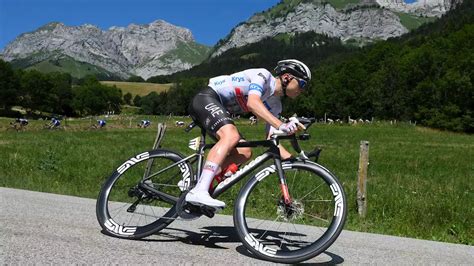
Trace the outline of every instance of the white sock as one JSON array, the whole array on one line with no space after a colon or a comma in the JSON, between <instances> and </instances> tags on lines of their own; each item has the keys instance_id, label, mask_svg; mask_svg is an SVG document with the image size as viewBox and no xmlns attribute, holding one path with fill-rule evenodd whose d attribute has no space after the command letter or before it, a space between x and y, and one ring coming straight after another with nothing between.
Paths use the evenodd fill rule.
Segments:
<instances>
[{"instance_id":1,"label":"white sock","mask_svg":"<svg viewBox=\"0 0 474 266\"><path fill-rule=\"evenodd\" d=\"M198 191L202 191L209 192L209 188L212 181L219 167L219 165L210 161L206 161L203 168L202 173L199 179L198 183L194 189Z\"/></svg>"}]
</instances>

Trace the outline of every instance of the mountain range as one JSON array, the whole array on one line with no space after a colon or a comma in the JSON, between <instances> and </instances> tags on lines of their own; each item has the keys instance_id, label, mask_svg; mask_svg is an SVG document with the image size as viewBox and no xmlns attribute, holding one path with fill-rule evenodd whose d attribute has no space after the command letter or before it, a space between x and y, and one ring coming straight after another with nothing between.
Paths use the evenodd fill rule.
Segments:
<instances>
[{"instance_id":1,"label":"mountain range","mask_svg":"<svg viewBox=\"0 0 474 266\"><path fill-rule=\"evenodd\" d=\"M107 31L90 24L74 27L55 22L43 26L34 31L20 35L1 52L0 57L19 68L34 69L45 71L63 71L71 73L75 77L79 78L89 74L96 74L102 79L125 79L131 76L140 76L146 79L153 76L169 74L191 68L209 57L216 57L228 50L258 42L265 38L274 37L282 33L291 34L309 32L314 32L341 39L344 42L356 43L362 45L375 40L382 40L399 36L420 25L442 15L455 6L461 0L420 0L412 4L406 4L401 0L282 0L280 3L266 11L256 14L246 21L238 25L212 48L197 43L189 29L178 27L161 20L144 25L132 24L126 27L111 27Z\"/></svg>"},{"instance_id":2,"label":"mountain range","mask_svg":"<svg viewBox=\"0 0 474 266\"><path fill-rule=\"evenodd\" d=\"M93 25L84 25L76 27L72 27L56 22L47 24L32 32L22 34L6 47L3 53L3 58L8 61L12 61L13 65L25 67L38 66L53 70L63 67L68 67L77 75L85 74L89 72L102 72L104 76L125 78L131 75L141 76L145 78L159 74L165 74L186 69L202 61L211 48L196 43L190 30L172 25L162 20L159 20L146 25L140 25L132 24L127 27L113 27L104 31Z\"/></svg>"}]
</instances>

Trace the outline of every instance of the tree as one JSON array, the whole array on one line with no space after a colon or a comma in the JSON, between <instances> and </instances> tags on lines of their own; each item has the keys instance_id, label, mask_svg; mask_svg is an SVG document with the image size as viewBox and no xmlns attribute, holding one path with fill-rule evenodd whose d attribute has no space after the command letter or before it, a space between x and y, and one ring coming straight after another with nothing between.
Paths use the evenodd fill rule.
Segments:
<instances>
[{"instance_id":1,"label":"tree","mask_svg":"<svg viewBox=\"0 0 474 266\"><path fill-rule=\"evenodd\" d=\"M140 102L141 112L141 113L146 114L153 114L155 113L155 109L159 101L159 96L156 92L152 92L147 95L141 98Z\"/></svg>"},{"instance_id":2,"label":"tree","mask_svg":"<svg viewBox=\"0 0 474 266\"><path fill-rule=\"evenodd\" d=\"M137 95L136 95L133 100L133 104L136 106L140 106L141 104L141 96Z\"/></svg>"},{"instance_id":3,"label":"tree","mask_svg":"<svg viewBox=\"0 0 474 266\"><path fill-rule=\"evenodd\" d=\"M48 97L50 100L50 109L53 113L64 114L68 116L73 115L73 111L71 105L72 100L73 96L72 89L72 78L70 74L64 73L55 72L53 73L47 74L48 79L52 86L50 92L50 97Z\"/></svg>"},{"instance_id":4,"label":"tree","mask_svg":"<svg viewBox=\"0 0 474 266\"><path fill-rule=\"evenodd\" d=\"M187 113L187 108L192 98L196 92L205 87L208 80L203 78L187 78L180 81L170 88L166 95L167 99L166 104L166 113L173 113L182 115Z\"/></svg>"},{"instance_id":5,"label":"tree","mask_svg":"<svg viewBox=\"0 0 474 266\"><path fill-rule=\"evenodd\" d=\"M52 111L51 108L52 97L50 93L52 85L49 79L43 74L35 70L30 70L32 71L27 71L22 74L20 79L21 85L21 97L20 104L29 112L36 110L45 111Z\"/></svg>"},{"instance_id":6,"label":"tree","mask_svg":"<svg viewBox=\"0 0 474 266\"><path fill-rule=\"evenodd\" d=\"M148 79L147 78L147 82L162 84L171 83L171 81L169 77L167 76L156 76L152 77Z\"/></svg>"},{"instance_id":7,"label":"tree","mask_svg":"<svg viewBox=\"0 0 474 266\"><path fill-rule=\"evenodd\" d=\"M118 114L121 110L120 105L122 102L122 94L120 90L114 87L111 87L100 84L96 79L92 78L85 80L84 84L74 89L74 97L72 103L75 113L82 116L89 115L96 115L101 114L107 111L113 111Z\"/></svg>"},{"instance_id":8,"label":"tree","mask_svg":"<svg viewBox=\"0 0 474 266\"><path fill-rule=\"evenodd\" d=\"M131 105L132 95L129 91L128 93L126 93L123 97L124 101L126 104Z\"/></svg>"},{"instance_id":9,"label":"tree","mask_svg":"<svg viewBox=\"0 0 474 266\"><path fill-rule=\"evenodd\" d=\"M145 81L142 77L138 76L132 76L128 78L127 81L130 82L145 82Z\"/></svg>"},{"instance_id":10,"label":"tree","mask_svg":"<svg viewBox=\"0 0 474 266\"><path fill-rule=\"evenodd\" d=\"M13 70L10 64L0 59L0 108L8 109L12 106L17 103L17 98L19 94L19 90L20 84L17 76Z\"/></svg>"}]
</instances>

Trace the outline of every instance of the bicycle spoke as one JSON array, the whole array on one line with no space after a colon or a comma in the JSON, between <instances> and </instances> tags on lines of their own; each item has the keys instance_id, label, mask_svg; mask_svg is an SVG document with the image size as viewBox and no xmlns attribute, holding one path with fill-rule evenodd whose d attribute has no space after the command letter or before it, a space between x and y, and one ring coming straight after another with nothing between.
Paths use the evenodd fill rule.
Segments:
<instances>
[{"instance_id":1,"label":"bicycle spoke","mask_svg":"<svg viewBox=\"0 0 474 266\"><path fill-rule=\"evenodd\" d=\"M287 234L287 231L285 231L285 233L283 237L280 241L280 249L282 249L283 241L283 240L287 239L285 238Z\"/></svg>"},{"instance_id":2,"label":"bicycle spoke","mask_svg":"<svg viewBox=\"0 0 474 266\"><path fill-rule=\"evenodd\" d=\"M296 176L297 170L296 170L293 176L293 180L291 185L291 189L289 186L289 190L292 191L293 191L293 187L295 192L296 191L297 191L296 187L295 189L293 185L296 179ZM295 194L296 197L299 195Z\"/></svg>"},{"instance_id":3,"label":"bicycle spoke","mask_svg":"<svg viewBox=\"0 0 474 266\"><path fill-rule=\"evenodd\" d=\"M310 214L305 213L303 214L319 220L329 223L329 221L320 217L314 215L310 215Z\"/></svg>"},{"instance_id":4,"label":"bicycle spoke","mask_svg":"<svg viewBox=\"0 0 474 266\"><path fill-rule=\"evenodd\" d=\"M333 202L333 199L327 200L321 200L315 199L313 200L305 200L305 202Z\"/></svg>"},{"instance_id":5,"label":"bicycle spoke","mask_svg":"<svg viewBox=\"0 0 474 266\"><path fill-rule=\"evenodd\" d=\"M259 228L261 224L262 225L265 221L266 223L266 220L263 220L258 224L259 225L254 228ZM258 220L257 219L257 221L258 221Z\"/></svg>"},{"instance_id":6,"label":"bicycle spoke","mask_svg":"<svg viewBox=\"0 0 474 266\"><path fill-rule=\"evenodd\" d=\"M294 223L291 223L300 240L300 242L303 242L301 238L301 236L298 232Z\"/></svg>"},{"instance_id":7,"label":"bicycle spoke","mask_svg":"<svg viewBox=\"0 0 474 266\"><path fill-rule=\"evenodd\" d=\"M299 199L302 200L303 199L316 190L323 184L325 183L321 183L320 185L311 191L306 194L304 194L306 195Z\"/></svg>"},{"instance_id":8,"label":"bicycle spoke","mask_svg":"<svg viewBox=\"0 0 474 266\"><path fill-rule=\"evenodd\" d=\"M262 235L259 239L260 241L261 239L268 231L268 228ZM280 217L277 217L274 221L273 219L273 223L274 225L275 221ZM266 221L265 219L264 221ZM269 228L271 228L270 226Z\"/></svg>"}]
</instances>

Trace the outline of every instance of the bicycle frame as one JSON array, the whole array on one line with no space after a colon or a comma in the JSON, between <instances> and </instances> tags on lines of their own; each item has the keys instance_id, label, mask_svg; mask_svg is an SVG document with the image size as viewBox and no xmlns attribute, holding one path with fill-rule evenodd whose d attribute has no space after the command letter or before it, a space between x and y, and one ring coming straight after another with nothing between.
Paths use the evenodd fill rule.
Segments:
<instances>
[{"instance_id":1,"label":"bicycle frame","mask_svg":"<svg viewBox=\"0 0 474 266\"><path fill-rule=\"evenodd\" d=\"M305 152L299 146L296 136L294 134L289 136L272 136L270 139L261 141L251 141L239 142L235 148L244 147L269 147L265 152L251 161L238 171L217 185L212 193L211 197L216 198L227 190L236 183L269 160L273 159L273 163L274 167L265 168L267 174L277 171L283 196L286 204L290 204L291 200L285 178L283 168L279 147L278 147L280 139L287 139L291 141L293 149L299 153L303 159L309 159ZM206 144L206 131L201 128L201 135L199 139L199 145L195 148L196 152L151 175L146 175L140 184L160 196L166 201L176 201L177 199L159 191L150 186L146 185L145 182L155 176L171 168L186 162L194 163L193 158L197 157L196 175L190 177L190 184L196 185L202 171L204 162L205 150L212 148L216 144ZM310 139L305 130L304 134L299 136L302 140ZM197 125L192 123L184 130L188 132ZM319 157L319 151L315 154Z\"/></svg>"},{"instance_id":2,"label":"bicycle frame","mask_svg":"<svg viewBox=\"0 0 474 266\"><path fill-rule=\"evenodd\" d=\"M288 191L286 181L283 170L279 147L278 147L280 139L291 139L293 146L297 151L301 151L296 141L296 137L293 135L291 136L275 136L268 140L260 141L253 141L239 142L236 147L268 147L268 150L248 163L241 169L217 185L211 196L216 198L227 190L236 183L269 160L273 158L275 169L279 177L280 184L286 203L290 203L291 201ZM201 129L201 137L197 152L171 165L148 177L148 179L155 175L157 175L170 168L186 161L189 161L195 157L197 157L197 162L196 173L191 179L192 184L196 184L201 174L204 162L204 158L205 150L212 148L216 144L206 144L206 134L205 130Z\"/></svg>"}]
</instances>

